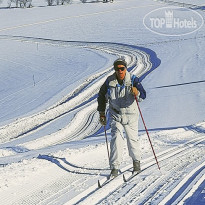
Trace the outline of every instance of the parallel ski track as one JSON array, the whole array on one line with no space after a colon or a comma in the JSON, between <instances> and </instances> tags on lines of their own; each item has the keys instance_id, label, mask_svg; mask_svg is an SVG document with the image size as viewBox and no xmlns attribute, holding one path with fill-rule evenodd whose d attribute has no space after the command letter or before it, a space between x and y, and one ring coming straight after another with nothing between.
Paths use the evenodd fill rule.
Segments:
<instances>
[{"instance_id":1,"label":"parallel ski track","mask_svg":"<svg viewBox=\"0 0 205 205\"><path fill-rule=\"evenodd\" d=\"M80 194L75 197L65 204L88 204L90 197L95 199L95 203L92 200L90 204L103 203L103 202L114 194L116 200L116 204L124 204L118 201L120 197L118 198L116 193L120 190L125 190L125 196L128 189L132 190L132 189L136 187L136 183L129 185L132 181L139 178L138 176L130 182L124 184L122 178L118 186L112 184L111 188L109 185L104 187L100 189L102 198L100 199L98 194L96 200L95 197L95 192L99 192L99 189L97 187L97 181L99 178L99 174L98 176L100 170L79 168L70 166L69 164L65 163L63 159L51 155L51 161L56 159L64 168L70 172L73 172L72 177L66 173L54 183L44 181L45 186L44 188L40 187L35 189L37 190L25 198L22 196L22 200L18 200L15 204L20 204L24 203L29 204L39 204L43 205L52 204L58 204L58 199L67 197L69 201L69 196L78 189ZM204 142L204 137L200 135L193 140L188 141L188 142L158 154L160 164L168 159L179 156L186 155L190 152L189 148L202 142ZM146 194L148 190L157 189L159 183L165 184L166 177L170 175L166 175L161 177L155 176L154 180L146 179L146 176L142 178L142 182L144 179L144 185L139 187L151 187L149 188L139 189L131 191L130 200L134 201L136 197L136 194ZM145 160L144 159L143 164L142 168L151 172L155 165L155 161L152 157ZM122 169L122 173L128 174L130 173L131 165L129 165ZM90 187L79 187L79 180L83 185L90 184ZM174 172L181 169L176 167L175 169L171 170L171 173L175 173ZM153 174L149 173L150 177ZM47 190L43 193L42 190ZM157 195L155 193L153 197ZM150 201L150 198L146 199ZM105 172L105 170L100 172ZM91 184L96 183L93 185Z\"/></svg>"},{"instance_id":2,"label":"parallel ski track","mask_svg":"<svg viewBox=\"0 0 205 205\"><path fill-rule=\"evenodd\" d=\"M94 117L96 119L98 115L97 111L92 110L87 116L86 120L81 122L84 122L79 126L77 130L70 135L69 135L67 139L64 139L60 141L58 141L59 144L75 139L75 140L79 140L85 138L87 136L91 135L97 131L95 130L99 130L101 127L100 123L96 123L98 124L92 129L91 125L94 120L93 121Z\"/></svg>"},{"instance_id":3,"label":"parallel ski track","mask_svg":"<svg viewBox=\"0 0 205 205\"><path fill-rule=\"evenodd\" d=\"M123 180L119 178L118 181L117 186L114 186L114 181L111 182L112 186L107 185L101 188L99 195L99 191L94 184L89 193L85 190L85 194L81 193L81 195L74 198L70 200L67 204L78 204L101 203L103 204L108 202L110 196L112 198L112 202L116 200L116 205L117 204L123 204L123 201L118 202L122 197L122 193L118 190L125 190L123 195L127 195L127 189L131 190L133 197L129 196L133 201L137 195L147 194L147 188L142 187L150 187L149 190L155 189L156 193L162 191L166 185L165 179L170 177L170 174L166 175L159 176L155 176L155 180L150 182L150 179L146 180L146 177L142 177L142 181L145 181L143 185L138 189L133 191L133 187L137 186L138 187L135 183L130 185L134 180L135 180L146 171L147 172L152 172L153 166L156 166L155 161L152 157L151 159L147 159L142 161L143 164L142 167L145 171L144 171L134 179L127 183L123 183ZM180 157L185 156L190 153L191 155L190 147L194 146L201 143L205 141L204 136L199 133L197 137L193 140L191 140L184 144L170 149L164 152L158 154L158 159L160 163L165 161L165 163L167 159ZM125 174L129 174L131 170L131 165L130 165L120 170ZM173 173L177 170L181 169L178 165L171 170L171 173ZM147 203L151 200L149 197L141 204ZM164 184L160 188L159 184ZM120 195L118 198L117 196L119 191ZM162 167L163 170L166 166L166 165ZM150 177L153 174L149 173ZM101 179L102 182L106 179ZM168 163L167 166L171 166ZM153 197L156 197L155 193ZM100 194L101 200L99 197ZM113 196L114 198L115 200L113 200ZM117 181L117 179L114 180ZM97 179L96 182L97 185Z\"/></svg>"},{"instance_id":4,"label":"parallel ski track","mask_svg":"<svg viewBox=\"0 0 205 205\"><path fill-rule=\"evenodd\" d=\"M144 194L146 197L147 190L151 190L155 189L159 192L167 187L164 181L170 174L161 177L157 176L152 180L143 176L142 175L142 180L144 180L144 185L139 187L151 187L148 189L146 188L135 191L136 187L135 183L131 185L126 183L121 179L120 185L116 187L112 183L111 190L109 185L102 188L101 200L98 193L96 200L95 197L95 191L99 191L97 188L97 181L99 178L98 172L105 173L107 168L103 171L101 170L89 169L78 167L73 167L66 163L63 159L51 155L51 160L58 160L62 167L68 171L73 173L72 176L66 172L61 177L56 180L51 181L45 178L44 185L45 183L45 187L36 187L36 191L24 198L22 194L22 200L18 200L15 204L23 204L21 203L30 204L58 204L58 200L65 197L69 200L69 195L73 195L74 191L75 193L78 188L80 193L66 204L74 204L78 203L87 204L89 201L90 197L93 198L98 202L103 203L107 199L111 198L113 192L117 199L118 190L126 189L130 189L130 199L135 200L137 194ZM179 157L186 155L191 152L190 148L204 141L204 136L198 134L193 140L189 140L188 142L160 153L158 155L160 165L168 159ZM152 171L155 165L155 160L151 157L142 161L143 163L142 168L149 172L149 176L152 176ZM122 169L122 173L129 174L131 169L131 164ZM181 167L175 169L171 170L171 173L181 169ZM86 186L79 187L79 181ZM119 198L116 202L116 204L120 204ZM159 183L164 184L160 189ZM140 179L138 177L129 182L130 183L136 179ZM147 197L148 204L151 199ZM166 163L162 168L166 168ZM158 196L155 193L153 197ZM89 183L90 187L86 187ZM125 198L127 195L125 191ZM131 191L133 187L134 191ZM167 166L169 166L168 162Z\"/></svg>"},{"instance_id":5,"label":"parallel ski track","mask_svg":"<svg viewBox=\"0 0 205 205\"><path fill-rule=\"evenodd\" d=\"M196 154L194 159L197 159L200 154L201 150L196 149L192 149L192 151L191 152L188 148L173 156L169 158L172 159L172 165L170 169L170 163L166 163L162 168L168 170L168 171L161 176L156 176L153 181L149 179L147 185L144 180L144 182L142 182L143 187L147 187L142 190L137 187L136 188L131 190L131 193L132 197L130 197L130 202L138 204L158 204L161 199L160 196L165 192L169 193L169 188L171 187L175 188L176 184L175 180L178 180L184 177L184 175L183 170L190 166L190 162L186 160L188 156L191 157L195 154ZM199 144L205 141L204 139L193 144L195 145ZM144 195L143 199L139 197ZM202 153L201 155L201 159L203 159ZM187 183L189 179L185 179ZM180 159L180 163L179 164L178 159ZM175 192L177 192L176 189ZM177 177L176 179L174 178ZM166 203L161 203L164 204Z\"/></svg>"},{"instance_id":6,"label":"parallel ski track","mask_svg":"<svg viewBox=\"0 0 205 205\"><path fill-rule=\"evenodd\" d=\"M92 102L99 90L100 85L102 84L108 75L112 72L112 68L107 68L106 70L98 74L96 74L88 78L83 85L81 85L75 90L55 105L52 107L44 111L28 117L20 119L20 120L0 128L0 135L5 138L3 143L15 140L19 138L26 137L31 134L40 130L46 126L68 114L72 111L76 111L81 107L85 109L88 104L96 102ZM49 44L55 46L73 46L82 48L87 49L91 49L98 50L119 56L125 56L128 61L128 65L132 72L138 76L142 75L150 70L152 65L149 59L149 55L142 51L131 47L132 46L109 43L76 42L59 41L50 39L40 39L21 37L10 37L6 37L12 40L21 41L36 43ZM97 114L94 109L88 116L90 116L87 121L82 126L80 122L79 130L77 130L69 136L67 136L55 143L47 144L46 147L53 145L58 144L77 139L81 139L85 137L94 134L101 128L97 125L94 130L90 130L89 125L93 124L93 120ZM21 127L23 123L24 125L23 130ZM0 146L3 148L3 145Z\"/></svg>"},{"instance_id":7,"label":"parallel ski track","mask_svg":"<svg viewBox=\"0 0 205 205\"><path fill-rule=\"evenodd\" d=\"M183 201L187 194L189 194L189 193L195 184L203 177L204 177L205 171L205 162L204 162L198 166L187 175L176 187L174 191L175 192L171 191L160 203L160 205L167 204L182 204Z\"/></svg>"}]
</instances>

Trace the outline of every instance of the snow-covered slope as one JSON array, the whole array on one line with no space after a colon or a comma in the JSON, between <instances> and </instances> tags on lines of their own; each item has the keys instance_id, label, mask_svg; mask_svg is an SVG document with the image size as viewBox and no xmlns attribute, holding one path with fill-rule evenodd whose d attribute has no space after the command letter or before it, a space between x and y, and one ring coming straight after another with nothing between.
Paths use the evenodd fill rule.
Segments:
<instances>
[{"instance_id":1,"label":"snow-covered slope","mask_svg":"<svg viewBox=\"0 0 205 205\"><path fill-rule=\"evenodd\" d=\"M1 94L0 105L0 189L1 203L6 204L144 204L187 204L204 204L204 155L205 111L204 106L205 96L204 85L205 81L204 56L205 46L204 25L197 31L189 35L169 37L153 33L142 24L144 16L155 9L169 6L174 4L161 1L119 0L105 4L100 1L83 3L77 0L68 5L47 7L45 3L36 0L33 9L11 9L1 8L0 35L0 90ZM143 125L140 120L140 131L143 173L125 184L120 177L101 189L97 189L97 180L103 181L109 172L109 168L104 133L98 121L97 104L96 99L99 88L109 74L113 73L112 63L119 56L125 56L128 62L130 72L139 76L147 92L147 99L140 104L162 171L158 171ZM126 175L130 174L131 162L125 145L124 152L124 160L120 170ZM195 1L199 7L193 8L204 18L204 11L200 1ZM110 141L110 131L107 125L107 133Z\"/></svg>"}]
</instances>

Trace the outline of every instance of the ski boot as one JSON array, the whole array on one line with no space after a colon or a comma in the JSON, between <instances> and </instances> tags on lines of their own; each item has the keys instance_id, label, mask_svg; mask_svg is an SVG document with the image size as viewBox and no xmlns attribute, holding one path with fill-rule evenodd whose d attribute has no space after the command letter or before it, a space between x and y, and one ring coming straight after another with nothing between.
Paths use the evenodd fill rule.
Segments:
<instances>
[{"instance_id":1,"label":"ski boot","mask_svg":"<svg viewBox=\"0 0 205 205\"><path fill-rule=\"evenodd\" d=\"M132 174L139 174L141 171L140 165L140 161L136 160L135 162L133 159L133 169Z\"/></svg>"},{"instance_id":2,"label":"ski boot","mask_svg":"<svg viewBox=\"0 0 205 205\"><path fill-rule=\"evenodd\" d=\"M110 179L113 178L117 177L118 176L118 172L119 170L114 168L114 169L111 170L111 173L109 177Z\"/></svg>"}]
</instances>

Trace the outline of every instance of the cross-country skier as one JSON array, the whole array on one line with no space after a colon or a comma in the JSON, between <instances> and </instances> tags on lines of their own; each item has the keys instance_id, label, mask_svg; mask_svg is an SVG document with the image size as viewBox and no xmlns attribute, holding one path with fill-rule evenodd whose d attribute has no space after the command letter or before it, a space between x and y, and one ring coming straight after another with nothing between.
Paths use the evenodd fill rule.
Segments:
<instances>
[{"instance_id":1,"label":"cross-country skier","mask_svg":"<svg viewBox=\"0 0 205 205\"><path fill-rule=\"evenodd\" d=\"M110 154L110 159L109 159L111 171L110 177L117 177L119 169L122 159L123 155L123 147L124 141L123 130L125 131L127 139L127 143L129 154L133 161L133 172L141 172L140 163L140 145L138 135L138 126L139 112L136 101L134 95L136 95L139 102L140 101L146 98L146 93L143 87L139 81L139 78L135 76L130 74L127 70L127 64L124 58L118 58L114 63L114 68L115 72L110 76L109 76L101 87L98 96L98 109L100 117L100 122L104 127L107 123L105 112L107 99L109 102L109 118L111 130L111 137L112 135L110 146L111 153Z\"/></svg>"}]
</instances>

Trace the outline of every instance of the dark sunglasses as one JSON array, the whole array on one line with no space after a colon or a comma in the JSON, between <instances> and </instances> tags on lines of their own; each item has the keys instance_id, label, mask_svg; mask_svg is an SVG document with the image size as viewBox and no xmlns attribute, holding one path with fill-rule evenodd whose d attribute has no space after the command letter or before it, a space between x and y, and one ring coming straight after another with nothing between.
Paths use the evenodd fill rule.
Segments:
<instances>
[{"instance_id":1,"label":"dark sunglasses","mask_svg":"<svg viewBox=\"0 0 205 205\"><path fill-rule=\"evenodd\" d=\"M119 70L123 71L127 68L124 67L118 68L119 67L115 68L115 71L119 71Z\"/></svg>"}]
</instances>

